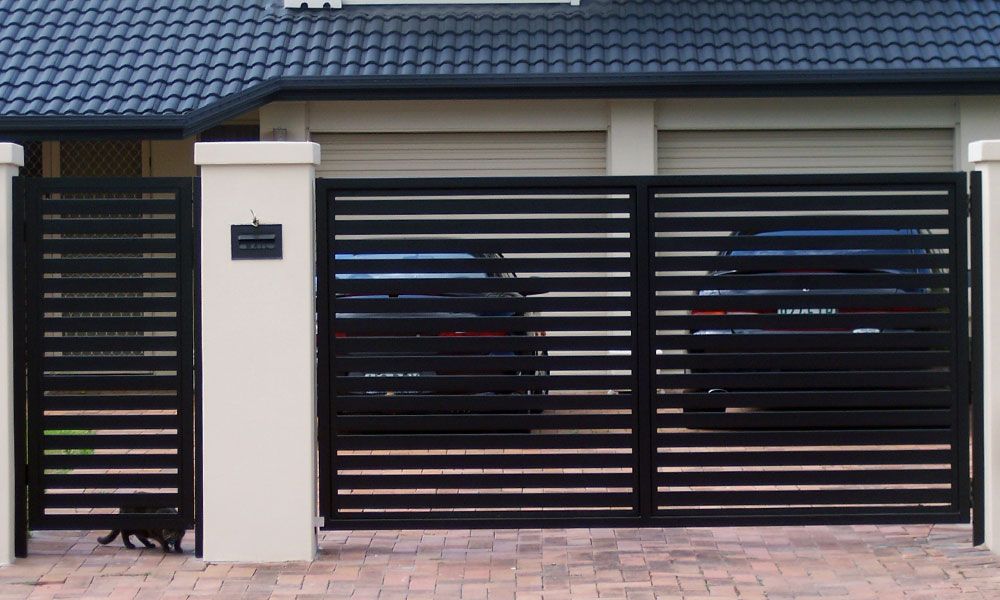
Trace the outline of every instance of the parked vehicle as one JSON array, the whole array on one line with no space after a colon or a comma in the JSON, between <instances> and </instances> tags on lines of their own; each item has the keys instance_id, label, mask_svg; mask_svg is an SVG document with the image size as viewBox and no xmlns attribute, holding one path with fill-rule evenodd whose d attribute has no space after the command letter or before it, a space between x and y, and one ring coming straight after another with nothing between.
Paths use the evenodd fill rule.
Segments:
<instances>
[{"instance_id":1,"label":"parked vehicle","mask_svg":"<svg viewBox=\"0 0 1000 600\"><path fill-rule=\"evenodd\" d=\"M710 276L718 279L718 288L697 291L699 297L719 296L732 297L804 296L821 295L826 299L817 302L815 307L799 301L788 307L775 306L770 302L762 302L761 309L743 308L737 311L713 310L694 310L691 315L832 315L848 313L869 314L912 312L926 309L916 309L906 300L916 294L929 293L927 288L908 289L901 287L859 287L812 289L793 288L785 289L731 289L726 287L726 278L733 276L767 276L772 282L774 276L810 275L835 276L841 275L876 274L916 275L933 273L930 268L893 268L876 266L868 269L819 269L768 271L743 271L731 270L711 272ZM864 240L879 236L899 236L922 235L930 232L913 229L865 229L861 230L800 230L772 231L738 235L751 235L755 237L799 237L840 236L857 238L858 247L845 249L802 249L736 250L724 252L721 256L760 256L890 256L925 255L930 252L925 248L867 248ZM912 331L912 329L892 329L881 327L860 327L849 329L838 329L825 326L803 328L799 319L797 328L709 328L692 331L693 336L725 335L845 333L871 334ZM869 308L854 301L840 305L829 300L830 296L858 297L868 295L881 297L880 308ZM721 385L693 391L715 393L742 390ZM887 304L883 298L887 296L899 296L899 302ZM689 409L685 412L707 412L707 409ZM703 369L688 371L692 373L709 373ZM765 369L756 369L751 372L769 371Z\"/></svg>"},{"instance_id":2,"label":"parked vehicle","mask_svg":"<svg viewBox=\"0 0 1000 600\"><path fill-rule=\"evenodd\" d=\"M452 338L482 338L481 350L464 355L495 357L518 356L516 352L499 351L491 348L490 339L519 335L541 335L537 332L523 332L498 329L476 330L447 330L416 334L399 332L392 322L399 319L464 319L480 317L521 317L526 313L510 311L484 312L420 312L349 312L337 312L333 323L335 338L345 338L353 334L337 330L337 323L355 319L365 319L380 323L379 327L364 334L369 336L400 337L410 336ZM419 386L420 390L386 390L379 387L378 379L417 378L456 375L478 375L483 373L470 373L459 370L445 372L438 370L380 370L367 372L349 372L349 376L373 379L370 388L361 393L372 395L390 394L430 394L438 392ZM518 277L515 273L477 271L462 273L416 273L412 272L390 273L335 273L335 280L411 279L416 280L451 279L505 279ZM497 254L448 253L401 253L397 254L335 254L336 261L370 261L449 260L503 258ZM436 294L359 295L338 294L337 298L348 298L360 300L395 298L401 300L447 298L522 298L523 294L516 292L491 292L477 293L444 292ZM383 358L390 365L394 357L435 356L410 351L367 354L363 356ZM533 375L545 373L496 370L485 374L504 375ZM487 393L540 393L536 390L495 390ZM448 394L461 394L461 391L447 390ZM470 390L470 394L485 393Z\"/></svg>"}]
</instances>

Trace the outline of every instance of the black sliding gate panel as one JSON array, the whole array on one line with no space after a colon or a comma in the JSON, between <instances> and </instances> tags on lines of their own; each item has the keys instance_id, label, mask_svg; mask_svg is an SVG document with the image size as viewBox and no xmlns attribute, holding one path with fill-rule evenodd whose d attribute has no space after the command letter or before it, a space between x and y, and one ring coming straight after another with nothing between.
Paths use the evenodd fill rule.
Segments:
<instances>
[{"instance_id":1,"label":"black sliding gate panel","mask_svg":"<svg viewBox=\"0 0 1000 600\"><path fill-rule=\"evenodd\" d=\"M823 520L966 519L969 511L966 196L964 175L950 176L860 177L655 187L650 194L649 217L653 229L654 349L654 504L656 516L697 518L774 517L778 522L792 516Z\"/></svg>"},{"instance_id":2,"label":"black sliding gate panel","mask_svg":"<svg viewBox=\"0 0 1000 600\"><path fill-rule=\"evenodd\" d=\"M969 518L969 362L966 272L966 183L964 174L886 175L320 181L318 185L321 506L329 528L425 527L435 522L462 527L917 522L960 522Z\"/></svg>"},{"instance_id":3,"label":"black sliding gate panel","mask_svg":"<svg viewBox=\"0 0 1000 600\"><path fill-rule=\"evenodd\" d=\"M341 187L329 192L328 288L330 320L321 321L329 343L331 447L326 448L324 476L333 475L325 512L341 526L393 522L427 523L436 520L573 518L635 516L639 509L638 422L635 189L591 186L577 189L545 186L445 187L415 183L403 188Z\"/></svg>"},{"instance_id":4,"label":"black sliding gate panel","mask_svg":"<svg viewBox=\"0 0 1000 600\"><path fill-rule=\"evenodd\" d=\"M194 522L193 245L193 199L196 179L18 179L25 225L23 245L23 304L18 306L18 326L26 335L18 354L26 373L27 410L28 524L35 529L190 527Z\"/></svg>"}]
</instances>

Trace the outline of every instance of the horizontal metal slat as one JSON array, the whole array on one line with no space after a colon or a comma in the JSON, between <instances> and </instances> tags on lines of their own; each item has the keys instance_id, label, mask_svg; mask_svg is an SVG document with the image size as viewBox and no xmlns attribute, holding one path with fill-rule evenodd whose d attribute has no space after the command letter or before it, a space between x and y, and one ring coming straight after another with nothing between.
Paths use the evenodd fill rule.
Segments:
<instances>
[{"instance_id":1,"label":"horizontal metal slat","mask_svg":"<svg viewBox=\"0 0 1000 600\"><path fill-rule=\"evenodd\" d=\"M951 248L953 240L950 235L935 233L917 235L909 234L883 235L864 235L864 242L859 243L858 236L848 235L791 235L773 236L751 235L697 236L667 236L659 231L652 243L654 251L661 252L695 251L776 250L817 249L815 250L856 249L861 245L865 249L887 249L892 250L921 249L926 251ZM762 231L776 230L769 227ZM900 229L894 226L889 229Z\"/></svg>"},{"instance_id":2,"label":"horizontal metal slat","mask_svg":"<svg viewBox=\"0 0 1000 600\"><path fill-rule=\"evenodd\" d=\"M130 474L124 473L99 474L42 474L42 484L47 491L58 490L95 488L100 489L116 489L120 488L153 489L177 488L181 481L179 475L175 474L153 473Z\"/></svg>"},{"instance_id":3,"label":"horizontal metal slat","mask_svg":"<svg viewBox=\"0 0 1000 600\"><path fill-rule=\"evenodd\" d=\"M426 215L519 214L548 214L617 213L630 212L635 206L633 197L609 197L575 196L568 194L539 194L528 196L494 198L484 197L467 197L451 199L397 199L385 198L358 200L339 200L333 203L331 211L337 215Z\"/></svg>"},{"instance_id":4,"label":"horizontal metal slat","mask_svg":"<svg viewBox=\"0 0 1000 600\"><path fill-rule=\"evenodd\" d=\"M954 303L950 294L933 291L923 291L919 293L865 293L859 294L857 290L831 290L826 292L758 294L742 295L691 295L655 296L652 301L655 310L753 310L762 311L783 308L810 308L823 307L841 309L865 309L870 310L902 308L940 309L949 307Z\"/></svg>"},{"instance_id":5,"label":"horizontal metal slat","mask_svg":"<svg viewBox=\"0 0 1000 600\"><path fill-rule=\"evenodd\" d=\"M799 431L705 431L682 433L659 433L654 436L656 447L673 448L754 446L799 446L862 445L889 446L900 445L951 444L954 440L954 432L950 429L892 429L850 430L843 429L826 431L821 430Z\"/></svg>"},{"instance_id":6,"label":"horizontal metal slat","mask_svg":"<svg viewBox=\"0 0 1000 600\"><path fill-rule=\"evenodd\" d=\"M586 277L555 277L460 279L427 278L421 279L331 279L330 284L331 292L358 295L427 294L436 295L470 293L509 293L536 294L556 292L631 292L634 283L630 277L595 276Z\"/></svg>"},{"instance_id":7,"label":"horizontal metal slat","mask_svg":"<svg viewBox=\"0 0 1000 600\"><path fill-rule=\"evenodd\" d=\"M546 233L589 234L626 233L630 231L631 220L626 218L583 218L577 219L536 216L532 218L468 219L416 219L394 220L383 219L371 220L334 220L331 227L333 235L380 235L403 234L407 235L448 234L538 234Z\"/></svg>"},{"instance_id":8,"label":"horizontal metal slat","mask_svg":"<svg viewBox=\"0 0 1000 600\"><path fill-rule=\"evenodd\" d=\"M729 392L724 394L701 392L665 393L661 391L653 399L656 408L687 408L698 409L755 407L760 408L812 408L862 408L949 407L954 401L954 395L948 390L879 390L847 391L841 390L787 391L766 389L761 391Z\"/></svg>"},{"instance_id":9,"label":"horizontal metal slat","mask_svg":"<svg viewBox=\"0 0 1000 600\"><path fill-rule=\"evenodd\" d=\"M730 214L726 216L696 217L686 217L673 216L669 218L655 217L652 224L654 232L736 231L758 232L762 231L807 230L827 231L840 229L853 231L889 229L902 230L916 230L951 229L954 225L954 219L949 215L909 215L905 214L883 215L818 215L796 216L734 216Z\"/></svg>"},{"instance_id":10,"label":"horizontal metal slat","mask_svg":"<svg viewBox=\"0 0 1000 600\"><path fill-rule=\"evenodd\" d=\"M473 296L474 297L392 298L378 298L335 297L331 299L331 311L335 313L381 313L385 314L402 313L446 312L473 312L477 313L506 312L524 313L535 312L633 311L635 307L634 299L625 296L585 297L531 297L509 296L505 297Z\"/></svg>"},{"instance_id":11,"label":"horizontal metal slat","mask_svg":"<svg viewBox=\"0 0 1000 600\"><path fill-rule=\"evenodd\" d=\"M120 508L124 506L140 506L147 508L177 507L183 502L179 495L166 493L47 493L41 495L43 508Z\"/></svg>"},{"instance_id":12,"label":"horizontal metal slat","mask_svg":"<svg viewBox=\"0 0 1000 600\"><path fill-rule=\"evenodd\" d=\"M763 389L781 390L798 388L809 389L827 388L832 389L899 389L946 388L953 385L954 374L946 371L896 371L871 370L867 371L837 372L816 371L776 372L697 373L655 376L654 381L658 388L694 388L746 390Z\"/></svg>"},{"instance_id":13,"label":"horizontal metal slat","mask_svg":"<svg viewBox=\"0 0 1000 600\"><path fill-rule=\"evenodd\" d=\"M127 237L127 238L45 238L39 241L43 253L74 254L134 254L141 253L158 254L177 253L179 245L179 240L172 238Z\"/></svg>"},{"instance_id":14,"label":"horizontal metal slat","mask_svg":"<svg viewBox=\"0 0 1000 600\"><path fill-rule=\"evenodd\" d=\"M604 429L631 429L635 419L629 414L568 415L536 414L512 415L462 415L353 416L345 415L337 416L335 425L338 431L343 433L366 432L391 433L402 432L413 432L422 433L439 432L443 433L479 431L488 432L544 430Z\"/></svg>"},{"instance_id":15,"label":"horizontal metal slat","mask_svg":"<svg viewBox=\"0 0 1000 600\"><path fill-rule=\"evenodd\" d=\"M402 454L382 455L338 455L333 460L335 468L343 471L350 470L381 470L446 469L594 469L624 468L631 469L635 466L636 459L631 453L609 454L560 453L537 454L447 454L425 455Z\"/></svg>"},{"instance_id":16,"label":"horizontal metal slat","mask_svg":"<svg viewBox=\"0 0 1000 600\"><path fill-rule=\"evenodd\" d=\"M434 509L445 508L536 508L559 507L633 507L634 497L632 493L519 493L501 494L479 493L453 494L361 494L339 495L334 500L340 509L399 509L422 508Z\"/></svg>"},{"instance_id":17,"label":"horizontal metal slat","mask_svg":"<svg viewBox=\"0 0 1000 600\"><path fill-rule=\"evenodd\" d=\"M940 269L954 266L955 257L945 254L872 254L850 255L825 255L791 254L783 255L765 255L675 256L654 258L652 262L656 271L780 271L784 270L845 271L881 270L886 269Z\"/></svg>"},{"instance_id":18,"label":"horizontal metal slat","mask_svg":"<svg viewBox=\"0 0 1000 600\"><path fill-rule=\"evenodd\" d=\"M601 449L632 449L634 436L626 434L534 434L530 433L518 434L494 434L490 433L460 434L456 433L445 436L438 434L420 434L340 435L336 436L336 446L339 451L354 450L413 450L492 449L576 449L580 450Z\"/></svg>"},{"instance_id":19,"label":"horizontal metal slat","mask_svg":"<svg viewBox=\"0 0 1000 600\"><path fill-rule=\"evenodd\" d=\"M872 312L867 313L809 314L736 314L712 315L674 315L653 317L653 325L659 330L682 330L759 329L763 330L806 331L869 329L922 329L931 328L944 329L955 325L955 316L944 312Z\"/></svg>"},{"instance_id":20,"label":"horizontal metal slat","mask_svg":"<svg viewBox=\"0 0 1000 600\"><path fill-rule=\"evenodd\" d=\"M107 214L111 215L132 214L176 214L179 202L175 199L143 199L133 198L113 199L93 198L75 199L46 199L41 204L41 214Z\"/></svg>"},{"instance_id":21,"label":"horizontal metal slat","mask_svg":"<svg viewBox=\"0 0 1000 600\"><path fill-rule=\"evenodd\" d=\"M131 449L140 450L178 450L181 439L178 434L151 434L75 435L60 435L49 433L44 436L42 444L44 450L73 450L77 449L108 450L127 450Z\"/></svg>"},{"instance_id":22,"label":"horizontal metal slat","mask_svg":"<svg viewBox=\"0 0 1000 600\"><path fill-rule=\"evenodd\" d=\"M846 370L865 369L875 365L882 369L909 368L950 367L953 357L948 351L898 351L894 352L856 351L852 352L815 352L781 353L776 352L664 354L655 356L653 362L655 368L662 369L688 368L693 369L728 370L743 368L829 370Z\"/></svg>"},{"instance_id":23,"label":"horizontal metal slat","mask_svg":"<svg viewBox=\"0 0 1000 600\"><path fill-rule=\"evenodd\" d=\"M453 395L381 395L362 394L338 395L332 400L335 413L382 414L409 413L414 412L461 411L471 413L480 413L557 410L631 410L636 402L631 394L479 394Z\"/></svg>"},{"instance_id":24,"label":"horizontal metal slat","mask_svg":"<svg viewBox=\"0 0 1000 600\"><path fill-rule=\"evenodd\" d=\"M44 259L41 263L41 271L48 274L71 273L75 274L82 273L172 273L178 269L178 260L174 258L74 258Z\"/></svg>"},{"instance_id":25,"label":"horizontal metal slat","mask_svg":"<svg viewBox=\"0 0 1000 600\"><path fill-rule=\"evenodd\" d=\"M337 333L356 334L437 334L441 332L493 331L510 332L549 331L631 331L636 321L630 317L591 317L563 316L551 317L529 316L476 316L472 317L452 316L394 317L383 315L348 317L337 315L333 325ZM488 348L488 338L483 345Z\"/></svg>"},{"instance_id":26,"label":"horizontal metal slat","mask_svg":"<svg viewBox=\"0 0 1000 600\"><path fill-rule=\"evenodd\" d=\"M176 219L172 218L124 218L62 219L42 219L41 224L41 231L45 234L163 234L176 233L178 226Z\"/></svg>"},{"instance_id":27,"label":"horizontal metal slat","mask_svg":"<svg viewBox=\"0 0 1000 600\"><path fill-rule=\"evenodd\" d=\"M953 201L945 190L929 190L925 194L905 193L875 194L848 194L832 190L822 195L801 193L793 193L786 195L760 195L747 192L729 196L688 196L656 197L652 202L654 210L666 212L732 212L755 211L856 211L879 210L926 210L935 209L947 211L953 208Z\"/></svg>"},{"instance_id":28,"label":"horizontal metal slat","mask_svg":"<svg viewBox=\"0 0 1000 600\"><path fill-rule=\"evenodd\" d=\"M463 375L440 375L438 376L406 377L380 377L376 378L360 376L336 377L333 382L333 389L337 392L400 391L405 392L418 392L422 391L442 393L453 392L471 393L476 392L505 392L527 390L592 390L631 389L633 385L633 377L618 375Z\"/></svg>"},{"instance_id":29,"label":"horizontal metal slat","mask_svg":"<svg viewBox=\"0 0 1000 600\"><path fill-rule=\"evenodd\" d=\"M634 252L634 241L626 237L611 238L606 237L518 238L479 239L466 237L462 238L420 239L343 239L331 236L331 254L444 253L475 253L494 254L517 253L629 253Z\"/></svg>"},{"instance_id":30,"label":"horizontal metal slat","mask_svg":"<svg viewBox=\"0 0 1000 600\"><path fill-rule=\"evenodd\" d=\"M71 393L63 396L49 394L44 397L41 403L45 410L57 411L104 410L179 410L181 402L176 394L144 395L137 394L119 395L109 395L105 393L99 393L82 395Z\"/></svg>"},{"instance_id":31,"label":"horizontal metal slat","mask_svg":"<svg viewBox=\"0 0 1000 600\"><path fill-rule=\"evenodd\" d=\"M88 414L84 415L46 415L41 418L42 424L47 430L151 430L176 429L181 425L182 421L180 417L175 415L111 415Z\"/></svg>"},{"instance_id":32,"label":"horizontal metal slat","mask_svg":"<svg viewBox=\"0 0 1000 600\"><path fill-rule=\"evenodd\" d=\"M52 337L42 338L41 345L45 352L175 352L178 347L178 337L171 335L142 336L128 335L102 335L100 336Z\"/></svg>"},{"instance_id":33,"label":"horizontal metal slat","mask_svg":"<svg viewBox=\"0 0 1000 600\"><path fill-rule=\"evenodd\" d=\"M784 273L769 275L728 275L716 277L708 276L676 275L655 277L653 284L657 291L703 290L797 290L801 289L818 290L828 290L839 289L846 290L885 289L917 290L927 288L943 288L953 284L954 280L950 275L932 274L838 274L790 274Z\"/></svg>"},{"instance_id":34,"label":"horizontal metal slat","mask_svg":"<svg viewBox=\"0 0 1000 600\"><path fill-rule=\"evenodd\" d=\"M655 495L654 502L657 506L720 506L743 505L792 505L855 504L866 505L892 503L899 504L938 503L951 503L953 496L953 491L945 489L892 489L886 490L866 489L864 490L838 490L822 491L806 490L784 491L761 491L705 492L659 492Z\"/></svg>"},{"instance_id":35,"label":"horizontal metal slat","mask_svg":"<svg viewBox=\"0 0 1000 600\"><path fill-rule=\"evenodd\" d=\"M337 475L334 480L335 487L339 490L421 489L462 489L479 490L509 488L594 488L595 475L586 473L569 474L555 473L517 473L513 474L491 473L489 474L460 474L450 475L428 474L404 475L395 474L389 475L374 474L354 475ZM600 487L615 488L631 488L637 484L635 475L628 473L600 473Z\"/></svg>"},{"instance_id":36,"label":"horizontal metal slat","mask_svg":"<svg viewBox=\"0 0 1000 600\"><path fill-rule=\"evenodd\" d=\"M337 358L334 367L337 373L398 373L402 371L467 374L515 372L534 375L536 371L631 370L634 366L634 360L628 356L561 356L539 355L506 356L484 354L479 355L394 356L390 359L383 357L359 357L345 356ZM487 338L485 350L490 351Z\"/></svg>"},{"instance_id":37,"label":"horizontal metal slat","mask_svg":"<svg viewBox=\"0 0 1000 600\"><path fill-rule=\"evenodd\" d=\"M154 317L136 316L134 317L43 317L41 324L42 331L47 332L156 332L176 331L181 325L180 319L176 317Z\"/></svg>"},{"instance_id":38,"label":"horizontal metal slat","mask_svg":"<svg viewBox=\"0 0 1000 600\"><path fill-rule=\"evenodd\" d=\"M759 471L659 472L654 477L655 485L660 487L755 486L869 485L916 484L950 484L954 475L950 469L886 469L844 470L803 470Z\"/></svg>"},{"instance_id":39,"label":"horizontal metal slat","mask_svg":"<svg viewBox=\"0 0 1000 600\"><path fill-rule=\"evenodd\" d=\"M77 278L45 278L40 280L40 288L43 293L99 293L104 294L172 292L176 293L178 289L178 282L175 276L160 276L158 277L112 277L90 278L83 277Z\"/></svg>"},{"instance_id":40,"label":"horizontal metal slat","mask_svg":"<svg viewBox=\"0 0 1000 600\"><path fill-rule=\"evenodd\" d=\"M46 312L72 312L109 313L132 312L178 312L180 305L179 299L175 297L133 297L129 298L99 297L80 298L68 297L55 298L48 297L40 299L42 310Z\"/></svg>"},{"instance_id":41,"label":"horizontal metal slat","mask_svg":"<svg viewBox=\"0 0 1000 600\"><path fill-rule=\"evenodd\" d=\"M176 375L152 375L148 376L124 375L79 376L73 375L46 375L42 377L41 388L47 391L93 391L97 390L108 391L173 391L178 389L179 379Z\"/></svg>"},{"instance_id":42,"label":"horizontal metal slat","mask_svg":"<svg viewBox=\"0 0 1000 600\"><path fill-rule=\"evenodd\" d=\"M176 356L120 356L104 357L82 356L47 356L41 359L42 369L46 371L177 371L180 366L180 358Z\"/></svg>"},{"instance_id":43,"label":"horizontal metal slat","mask_svg":"<svg viewBox=\"0 0 1000 600\"><path fill-rule=\"evenodd\" d=\"M342 356L352 353L366 352L398 354L404 352L464 353L482 353L483 339L476 337L450 337L434 336L428 337L368 336L353 338L349 337L332 339L333 353L337 356ZM547 351L600 352L615 351L630 351L634 344L632 335L580 335L552 336L510 335L490 338L490 352L524 352Z\"/></svg>"},{"instance_id":44,"label":"horizontal metal slat","mask_svg":"<svg viewBox=\"0 0 1000 600\"><path fill-rule=\"evenodd\" d=\"M953 334L945 332L913 332L858 333L846 332L807 333L803 332L777 332L766 334L700 335L682 334L658 335L653 339L656 349L682 349L717 352L732 351L774 351L856 349L896 349L900 350L951 349L954 343Z\"/></svg>"},{"instance_id":45,"label":"horizontal metal slat","mask_svg":"<svg viewBox=\"0 0 1000 600\"><path fill-rule=\"evenodd\" d=\"M169 454L151 453L133 454L44 454L40 457L42 469L92 469L96 470L113 469L180 469L181 459L177 454Z\"/></svg>"},{"instance_id":46,"label":"horizontal metal slat","mask_svg":"<svg viewBox=\"0 0 1000 600\"><path fill-rule=\"evenodd\" d=\"M658 414L654 420L656 427L671 428L677 427L699 429L734 429L757 428L799 430L818 428L824 429L841 428L937 427L949 427L955 419L950 410L911 409L907 410L867 410L845 411L820 410L810 411L767 411L732 413L701 413L695 412Z\"/></svg>"},{"instance_id":47,"label":"horizontal metal slat","mask_svg":"<svg viewBox=\"0 0 1000 600\"><path fill-rule=\"evenodd\" d=\"M886 450L874 449L862 451L853 450L797 451L783 451L777 450L757 451L675 452L654 454L653 462L657 467L752 467L797 466L913 465L949 464L953 456L949 450Z\"/></svg>"},{"instance_id":48,"label":"horizontal metal slat","mask_svg":"<svg viewBox=\"0 0 1000 600\"><path fill-rule=\"evenodd\" d=\"M580 272L584 273L603 272L630 272L634 267L631 257L613 258L569 258L554 256L531 258L392 258L368 258L363 255L361 257L335 258L332 262L332 268L335 274L392 274L405 273L424 274L431 273L447 275L477 273L490 274L513 273L547 273L564 272L569 273Z\"/></svg>"}]
</instances>

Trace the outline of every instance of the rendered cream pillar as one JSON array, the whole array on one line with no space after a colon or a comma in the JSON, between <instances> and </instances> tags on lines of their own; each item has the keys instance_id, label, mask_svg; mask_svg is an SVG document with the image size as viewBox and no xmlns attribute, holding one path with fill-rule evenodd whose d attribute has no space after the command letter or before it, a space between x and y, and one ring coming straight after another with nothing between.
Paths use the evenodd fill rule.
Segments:
<instances>
[{"instance_id":1,"label":"rendered cream pillar","mask_svg":"<svg viewBox=\"0 0 1000 600\"><path fill-rule=\"evenodd\" d=\"M655 118L655 103L651 100L618 100L609 102L608 164L606 172L610 175L655 175L657 170L657 132Z\"/></svg>"},{"instance_id":2,"label":"rendered cream pillar","mask_svg":"<svg viewBox=\"0 0 1000 600\"><path fill-rule=\"evenodd\" d=\"M203 396L204 558L209 561L277 562L314 559L316 547L314 520L317 508L315 459L316 451L314 252L315 167L320 161L319 145L306 142L246 142L238 143L198 143L195 148L195 163L201 167L202 189L201 235L202 239L201 279ZM264 224L283 224L283 258L279 260L231 260L230 226L251 223L251 210Z\"/></svg>"},{"instance_id":3,"label":"rendered cream pillar","mask_svg":"<svg viewBox=\"0 0 1000 600\"><path fill-rule=\"evenodd\" d=\"M0 338L0 565L10 564L14 559L15 519L14 453L13 430L14 426L13 369L13 330L12 299L13 287L12 264L12 178L18 174L19 169L24 163L22 146L8 143L0 143L0 330L3 334Z\"/></svg>"},{"instance_id":4,"label":"rendered cream pillar","mask_svg":"<svg viewBox=\"0 0 1000 600\"><path fill-rule=\"evenodd\" d=\"M993 551L1000 551L1000 140L972 142L969 148L969 159L976 169L982 171L983 185L982 223L983 257L983 323L984 365L983 382L984 404L984 448L985 452L984 469L985 512L984 516L986 545Z\"/></svg>"}]
</instances>

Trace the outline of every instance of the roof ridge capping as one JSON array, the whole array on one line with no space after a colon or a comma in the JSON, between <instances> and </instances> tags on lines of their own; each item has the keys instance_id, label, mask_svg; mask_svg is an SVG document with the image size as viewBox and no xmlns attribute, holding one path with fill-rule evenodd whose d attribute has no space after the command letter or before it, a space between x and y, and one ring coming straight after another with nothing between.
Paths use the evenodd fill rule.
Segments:
<instances>
[{"instance_id":1,"label":"roof ridge capping","mask_svg":"<svg viewBox=\"0 0 1000 600\"><path fill-rule=\"evenodd\" d=\"M339 9L345 6L397 6L430 5L462 6L471 5L503 5L534 4L562 4L579 7L581 0L283 0L283 6L288 9Z\"/></svg>"}]
</instances>

